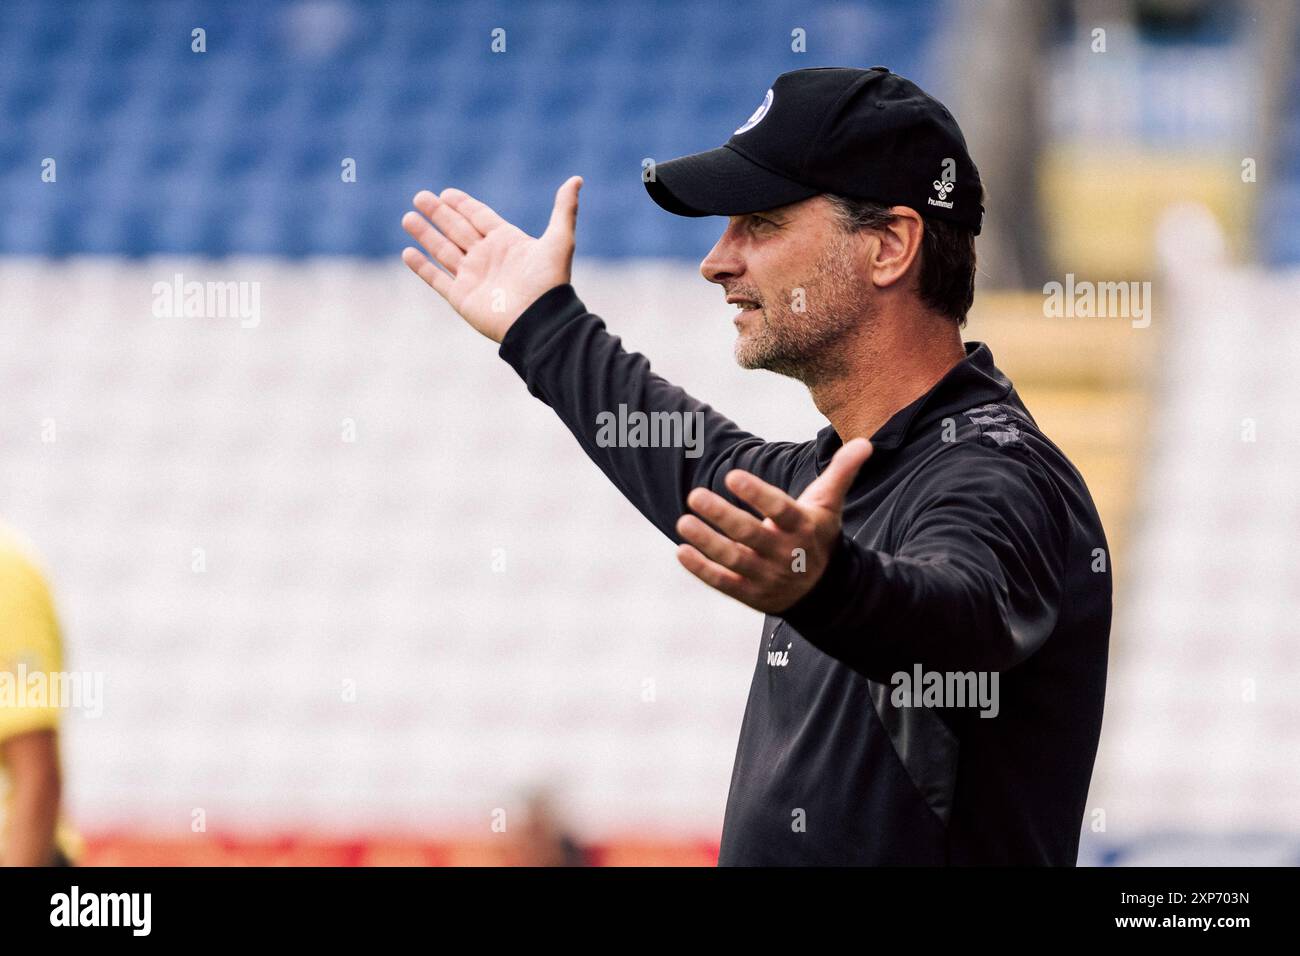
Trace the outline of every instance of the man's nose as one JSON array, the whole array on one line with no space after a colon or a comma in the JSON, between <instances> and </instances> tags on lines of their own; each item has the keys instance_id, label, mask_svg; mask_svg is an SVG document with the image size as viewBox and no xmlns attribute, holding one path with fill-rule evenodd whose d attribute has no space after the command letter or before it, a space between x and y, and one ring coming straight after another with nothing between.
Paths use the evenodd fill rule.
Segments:
<instances>
[{"instance_id":1,"label":"man's nose","mask_svg":"<svg viewBox=\"0 0 1300 956\"><path fill-rule=\"evenodd\" d=\"M715 283L724 283L744 273L744 264L732 236L732 231L729 227L723 234L701 263L700 270L703 277L708 281Z\"/></svg>"}]
</instances>

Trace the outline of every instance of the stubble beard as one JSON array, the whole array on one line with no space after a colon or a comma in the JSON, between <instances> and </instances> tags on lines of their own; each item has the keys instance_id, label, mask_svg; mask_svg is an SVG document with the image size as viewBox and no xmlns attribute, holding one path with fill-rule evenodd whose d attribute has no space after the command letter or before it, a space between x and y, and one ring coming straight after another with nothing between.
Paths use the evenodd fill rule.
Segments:
<instances>
[{"instance_id":1,"label":"stubble beard","mask_svg":"<svg viewBox=\"0 0 1300 956\"><path fill-rule=\"evenodd\" d=\"M798 380L811 387L837 374L843 366L847 334L869 322L872 310L859 281L852 271L848 239L844 236L831 243L813 266L811 276L802 286L804 311L797 311L794 288L783 290L779 301L763 300L761 309L749 314L758 320L756 326L741 333L735 344L735 359L745 369L764 369Z\"/></svg>"}]
</instances>

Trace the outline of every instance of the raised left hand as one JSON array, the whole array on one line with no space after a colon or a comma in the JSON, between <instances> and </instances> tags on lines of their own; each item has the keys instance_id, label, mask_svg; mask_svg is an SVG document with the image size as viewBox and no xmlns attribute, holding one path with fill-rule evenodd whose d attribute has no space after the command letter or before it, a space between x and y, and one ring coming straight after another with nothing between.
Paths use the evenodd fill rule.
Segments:
<instances>
[{"instance_id":1,"label":"raised left hand","mask_svg":"<svg viewBox=\"0 0 1300 956\"><path fill-rule=\"evenodd\" d=\"M725 487L764 516L761 520L705 487L697 487L687 496L687 504L695 514L684 514L675 528L686 542L677 547L678 562L705 583L757 610L776 615L792 606L816 585L827 565L841 531L845 495L861 467L873 452L869 440L857 437L840 447L827 467L797 498L747 472L736 468L725 475Z\"/></svg>"}]
</instances>

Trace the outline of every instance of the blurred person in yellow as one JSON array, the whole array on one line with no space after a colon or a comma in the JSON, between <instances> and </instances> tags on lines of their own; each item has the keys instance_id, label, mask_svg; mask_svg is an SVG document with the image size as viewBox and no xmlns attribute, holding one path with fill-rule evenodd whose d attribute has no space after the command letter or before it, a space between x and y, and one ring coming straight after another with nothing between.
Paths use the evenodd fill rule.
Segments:
<instances>
[{"instance_id":1,"label":"blurred person in yellow","mask_svg":"<svg viewBox=\"0 0 1300 956\"><path fill-rule=\"evenodd\" d=\"M58 686L51 678L63 669L60 631L50 590L25 541L0 521L0 866L71 865L79 854L79 838L59 817L62 782L58 746L60 702L47 693L28 694L27 686Z\"/></svg>"}]
</instances>

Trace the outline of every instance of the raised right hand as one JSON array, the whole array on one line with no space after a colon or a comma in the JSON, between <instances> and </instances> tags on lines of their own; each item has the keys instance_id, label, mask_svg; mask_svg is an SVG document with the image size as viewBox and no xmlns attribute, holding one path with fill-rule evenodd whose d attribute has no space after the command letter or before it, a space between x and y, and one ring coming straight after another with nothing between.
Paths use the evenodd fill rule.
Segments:
<instances>
[{"instance_id":1,"label":"raised right hand","mask_svg":"<svg viewBox=\"0 0 1300 956\"><path fill-rule=\"evenodd\" d=\"M455 188L444 189L440 196L425 190L414 196L415 211L407 212L401 221L404 229L420 244L431 259L412 246L403 249L402 260L453 307L472 327L497 343L527 307L549 289L570 282L581 176L570 177L558 188L548 227L540 237L532 238L477 199Z\"/></svg>"}]
</instances>

